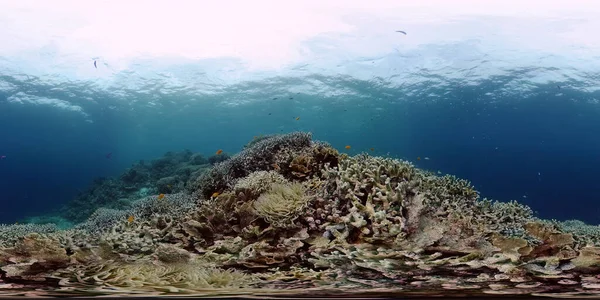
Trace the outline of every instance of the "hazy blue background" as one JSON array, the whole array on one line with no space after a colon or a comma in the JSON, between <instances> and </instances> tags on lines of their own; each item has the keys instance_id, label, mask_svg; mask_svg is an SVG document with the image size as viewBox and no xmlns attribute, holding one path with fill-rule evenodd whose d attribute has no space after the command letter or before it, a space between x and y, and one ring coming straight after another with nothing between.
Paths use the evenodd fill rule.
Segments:
<instances>
[{"instance_id":1,"label":"hazy blue background","mask_svg":"<svg viewBox=\"0 0 600 300\"><path fill-rule=\"evenodd\" d=\"M600 167L600 75L600 37L588 36L599 25L600 10L593 1L550 2L529 0L525 6L510 5L510 1L490 1L484 6L468 1L426 1L408 4L397 1L375 1L368 6L360 1L303 1L299 3L225 1L213 6L187 1L171 1L168 7L157 2L129 2L124 6L113 0L92 9L76 1L24 2L0 1L0 140L0 190L0 223L11 223L26 216L44 213L65 203L99 176L117 175L137 160L155 158L168 151L192 150L211 155L219 148L233 154L256 135L300 130L313 132L316 139L324 140L341 150L354 154L374 148L374 155L387 155L413 161L417 166L470 179L485 197L506 201L515 199L531 206L543 218L580 219L593 224L600 223L598 171Z\"/></svg>"}]
</instances>

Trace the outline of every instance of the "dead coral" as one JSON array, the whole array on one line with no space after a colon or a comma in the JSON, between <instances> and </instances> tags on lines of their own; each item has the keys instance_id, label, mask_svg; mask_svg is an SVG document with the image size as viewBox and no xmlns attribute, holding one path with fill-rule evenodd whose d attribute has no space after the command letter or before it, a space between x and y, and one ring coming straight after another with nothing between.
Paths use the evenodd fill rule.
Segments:
<instances>
[{"instance_id":1,"label":"dead coral","mask_svg":"<svg viewBox=\"0 0 600 300\"><path fill-rule=\"evenodd\" d=\"M62 247L57 239L36 233L30 233L25 236L12 247L8 248L0 249L0 267L7 277L13 279L17 278L30 279L44 279L38 275L48 271L68 266L71 260L67 253L66 249Z\"/></svg>"}]
</instances>

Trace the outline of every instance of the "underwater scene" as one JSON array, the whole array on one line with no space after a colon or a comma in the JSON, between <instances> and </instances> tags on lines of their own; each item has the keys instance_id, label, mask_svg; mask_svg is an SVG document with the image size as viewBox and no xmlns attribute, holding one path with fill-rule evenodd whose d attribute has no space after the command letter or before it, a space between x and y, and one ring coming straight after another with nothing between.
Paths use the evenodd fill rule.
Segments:
<instances>
[{"instance_id":1,"label":"underwater scene","mask_svg":"<svg viewBox=\"0 0 600 300\"><path fill-rule=\"evenodd\" d=\"M63 297L320 298L426 298L430 297L527 298L600 298L600 35L600 5L595 1L356 0L304 1L137 1L0 1L0 298Z\"/></svg>"}]
</instances>

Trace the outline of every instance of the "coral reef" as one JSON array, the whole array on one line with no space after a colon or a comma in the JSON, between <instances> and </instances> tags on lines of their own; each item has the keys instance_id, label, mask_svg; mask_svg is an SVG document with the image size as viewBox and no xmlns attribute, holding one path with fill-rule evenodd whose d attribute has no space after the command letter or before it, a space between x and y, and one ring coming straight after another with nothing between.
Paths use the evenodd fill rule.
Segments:
<instances>
[{"instance_id":1,"label":"coral reef","mask_svg":"<svg viewBox=\"0 0 600 300\"><path fill-rule=\"evenodd\" d=\"M351 156L339 153L326 143L314 141L309 133L298 132L284 135L265 136L251 142L239 153L213 166L208 172L195 174L181 192L147 196L120 208L98 208L86 221L70 230L58 230L53 227L16 227L9 225L0 228L0 273L2 282L14 288L31 286L48 291L92 291L96 294L132 293L195 294L206 290L236 292L308 293L312 295L333 290L359 295L371 291L412 295L426 292L448 295L454 291L476 295L491 294L600 295L600 247L597 226L589 226L577 221L561 222L537 219L530 208L516 202L499 202L483 199L469 182L453 176L439 176L419 169L405 161L362 154ZM174 173L182 167L160 161L161 174ZM154 176L155 181L170 185L170 176ZM127 174L127 180L137 180L138 175ZM202 161L190 155L185 161Z\"/></svg>"},{"instance_id":2,"label":"coral reef","mask_svg":"<svg viewBox=\"0 0 600 300\"><path fill-rule=\"evenodd\" d=\"M137 199L156 194L173 194L183 191L191 178L195 178L210 167L210 161L200 154L187 150L180 152L167 152L163 157L147 162L142 160L130 167L117 178L98 178L88 190L79 193L79 195L60 210L59 215L71 222L78 223L85 221L97 209L101 207L107 209L122 209L128 206Z\"/></svg>"}]
</instances>

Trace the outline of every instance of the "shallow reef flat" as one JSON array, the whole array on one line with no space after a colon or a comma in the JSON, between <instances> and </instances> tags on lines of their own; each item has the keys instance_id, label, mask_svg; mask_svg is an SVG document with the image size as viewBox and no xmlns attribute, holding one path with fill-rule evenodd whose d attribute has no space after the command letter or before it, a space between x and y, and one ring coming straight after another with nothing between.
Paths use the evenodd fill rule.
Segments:
<instances>
[{"instance_id":1,"label":"shallow reef flat","mask_svg":"<svg viewBox=\"0 0 600 300\"><path fill-rule=\"evenodd\" d=\"M297 132L289 134L266 136L253 141L239 153L192 177L182 190L176 193L144 197L125 209L99 208L85 222L64 231L50 225L21 224L0 226L0 297L61 296L128 296L247 297L264 299L268 297L402 297L419 298L439 296L457 297L470 296L485 297L600 297L600 229L577 221L561 222L535 218L530 208L516 202L499 202L481 198L470 182L448 175L442 176L419 169L405 161L362 154L351 156L340 153L326 143L313 140L310 133Z\"/></svg>"}]
</instances>

